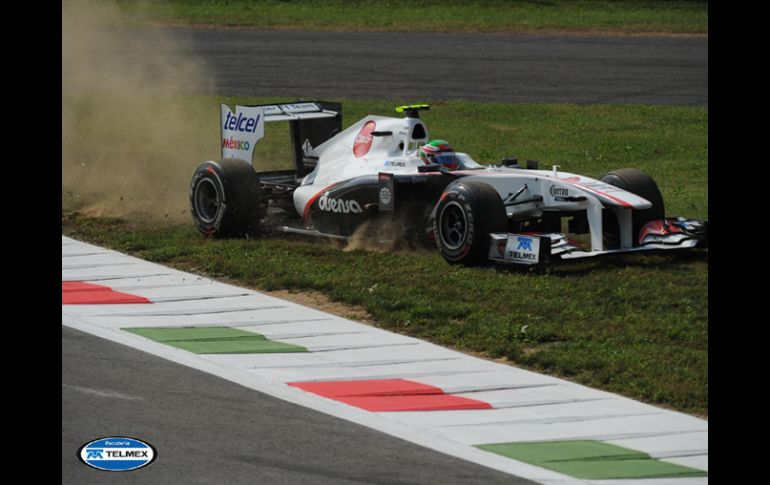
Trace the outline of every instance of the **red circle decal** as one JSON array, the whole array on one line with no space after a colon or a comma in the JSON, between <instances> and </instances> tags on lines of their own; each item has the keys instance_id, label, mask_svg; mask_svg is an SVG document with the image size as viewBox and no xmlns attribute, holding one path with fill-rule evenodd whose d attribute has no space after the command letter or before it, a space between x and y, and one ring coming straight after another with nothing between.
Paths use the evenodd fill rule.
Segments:
<instances>
[{"instance_id":1,"label":"red circle decal","mask_svg":"<svg viewBox=\"0 0 770 485\"><path fill-rule=\"evenodd\" d=\"M371 132L374 131L376 124L374 121L367 121L359 132L355 139L353 147L353 152L356 157L361 157L367 154L371 147L373 139Z\"/></svg>"}]
</instances>

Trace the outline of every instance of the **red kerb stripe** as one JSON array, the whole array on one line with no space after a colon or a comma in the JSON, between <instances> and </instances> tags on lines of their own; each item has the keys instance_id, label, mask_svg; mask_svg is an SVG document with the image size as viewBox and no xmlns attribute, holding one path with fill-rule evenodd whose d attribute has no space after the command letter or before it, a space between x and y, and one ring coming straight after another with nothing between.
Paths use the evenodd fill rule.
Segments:
<instances>
[{"instance_id":1,"label":"red kerb stripe","mask_svg":"<svg viewBox=\"0 0 770 485\"><path fill-rule=\"evenodd\" d=\"M374 412L459 410L472 409L492 409L491 405L485 402L444 393L441 388L413 381L402 379L384 379L380 380L331 381L311 382L293 382L288 385L334 400Z\"/></svg>"},{"instance_id":2,"label":"red kerb stripe","mask_svg":"<svg viewBox=\"0 0 770 485\"><path fill-rule=\"evenodd\" d=\"M62 304L147 304L151 303L147 298L122 292L117 292L106 286L83 282L68 282L62 282Z\"/></svg>"}]
</instances>

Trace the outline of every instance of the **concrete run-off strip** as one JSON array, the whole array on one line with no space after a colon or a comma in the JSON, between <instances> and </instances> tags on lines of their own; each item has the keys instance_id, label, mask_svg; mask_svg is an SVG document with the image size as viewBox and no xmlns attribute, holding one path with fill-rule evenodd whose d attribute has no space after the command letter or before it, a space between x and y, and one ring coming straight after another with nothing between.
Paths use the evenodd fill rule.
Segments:
<instances>
[{"instance_id":1,"label":"concrete run-off strip","mask_svg":"<svg viewBox=\"0 0 770 485\"><path fill-rule=\"evenodd\" d=\"M700 485L708 483L708 421L659 408L577 384L468 355L252 291L228 285L63 237L62 256L93 253L99 259L97 267L62 268L62 281L99 285L149 302L62 304L62 324L223 378L264 393L401 438L468 461L544 484L579 484ZM617 457L604 460L602 450L615 450ZM585 451L599 450L598 455L580 458ZM110 274L112 279L93 280ZM278 346L265 352L265 346ZM353 392L337 393L343 388Z\"/></svg>"}]
</instances>

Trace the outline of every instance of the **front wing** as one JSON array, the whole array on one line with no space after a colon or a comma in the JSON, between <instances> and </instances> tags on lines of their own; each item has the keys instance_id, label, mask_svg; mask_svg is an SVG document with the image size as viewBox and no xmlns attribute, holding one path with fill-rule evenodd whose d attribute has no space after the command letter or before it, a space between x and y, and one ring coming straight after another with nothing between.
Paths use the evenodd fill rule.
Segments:
<instances>
[{"instance_id":1,"label":"front wing","mask_svg":"<svg viewBox=\"0 0 770 485\"><path fill-rule=\"evenodd\" d=\"M524 265L542 265L551 260L576 260L606 255L657 251L688 250L708 247L708 222L703 220L685 219L680 217L653 221L645 225L640 232L638 246L628 248L608 249L597 251L587 250L561 233L529 233L525 234L497 233L490 234L489 260Z\"/></svg>"}]
</instances>

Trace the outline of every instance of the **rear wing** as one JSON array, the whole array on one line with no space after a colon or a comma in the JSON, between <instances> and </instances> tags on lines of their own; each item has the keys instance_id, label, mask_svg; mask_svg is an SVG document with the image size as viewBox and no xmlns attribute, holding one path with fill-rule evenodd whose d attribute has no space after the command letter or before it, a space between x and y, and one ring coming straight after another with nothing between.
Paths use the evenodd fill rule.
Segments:
<instances>
[{"instance_id":1,"label":"rear wing","mask_svg":"<svg viewBox=\"0 0 770 485\"><path fill-rule=\"evenodd\" d=\"M339 103L319 102L296 102L296 103L269 105L256 105L264 109L266 122L275 121L287 121L330 118L336 117L341 112L341 106Z\"/></svg>"},{"instance_id":2,"label":"rear wing","mask_svg":"<svg viewBox=\"0 0 770 485\"><path fill-rule=\"evenodd\" d=\"M313 149L342 130L342 107L340 103L321 101L298 101L290 103L244 106L237 105L234 114L227 105L221 104L221 140L222 158L240 158L251 163L254 147L264 136L264 122L284 121L289 122L294 163L298 178L304 176L314 168L318 159L311 154Z\"/></svg>"}]
</instances>

